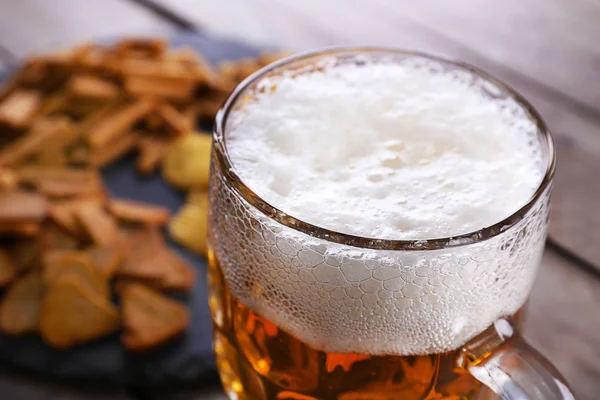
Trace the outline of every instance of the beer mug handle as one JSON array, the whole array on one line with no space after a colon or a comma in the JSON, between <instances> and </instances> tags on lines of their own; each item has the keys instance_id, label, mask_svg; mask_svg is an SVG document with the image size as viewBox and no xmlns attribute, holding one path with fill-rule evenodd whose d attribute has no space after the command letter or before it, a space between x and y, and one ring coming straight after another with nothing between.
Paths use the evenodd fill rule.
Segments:
<instances>
[{"instance_id":1,"label":"beer mug handle","mask_svg":"<svg viewBox=\"0 0 600 400\"><path fill-rule=\"evenodd\" d=\"M465 369L474 377L486 386L503 400L574 400L574 396L565 380L552 364L528 344L524 340L513 328L507 319L499 319L487 330L466 344L461 350L458 360L459 366Z\"/></svg>"}]
</instances>

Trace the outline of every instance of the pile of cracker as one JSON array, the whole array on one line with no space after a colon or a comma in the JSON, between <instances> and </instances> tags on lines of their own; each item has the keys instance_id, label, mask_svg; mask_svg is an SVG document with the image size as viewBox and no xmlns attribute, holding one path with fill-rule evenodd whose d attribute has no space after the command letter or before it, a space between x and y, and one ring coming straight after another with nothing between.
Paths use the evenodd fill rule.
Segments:
<instances>
[{"instance_id":1,"label":"pile of cracker","mask_svg":"<svg viewBox=\"0 0 600 400\"><path fill-rule=\"evenodd\" d=\"M0 286L6 290L0 305L0 330L11 335L38 334L52 347L64 349L119 332L124 346L131 351L149 350L185 332L190 319L187 307L167 294L173 292L188 292L195 284L196 270L166 245L163 231L168 231L175 240L202 256L206 251L207 192L211 137L195 128L212 121L220 105L239 81L282 54L271 54L213 66L194 50L183 47L171 49L160 39L121 40L113 45L87 44L65 51L32 57L13 75L0 94ZM155 205L111 197L105 187L100 173L102 168L131 153L136 153L136 169L141 176L161 170L165 179L178 189L188 192L186 204L173 218L167 209Z\"/></svg>"}]
</instances>

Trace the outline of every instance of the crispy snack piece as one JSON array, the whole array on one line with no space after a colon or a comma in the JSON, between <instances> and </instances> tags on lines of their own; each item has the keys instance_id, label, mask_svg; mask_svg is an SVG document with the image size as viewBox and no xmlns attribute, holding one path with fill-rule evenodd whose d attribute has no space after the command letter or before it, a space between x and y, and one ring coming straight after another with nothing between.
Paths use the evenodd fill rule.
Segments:
<instances>
[{"instance_id":1,"label":"crispy snack piece","mask_svg":"<svg viewBox=\"0 0 600 400\"><path fill-rule=\"evenodd\" d=\"M206 255L207 225L207 220L208 216L205 200L201 204L192 203L188 203L181 208L171 221L168 228L169 233L173 239L178 243L198 254L202 255Z\"/></svg>"},{"instance_id":2,"label":"crispy snack piece","mask_svg":"<svg viewBox=\"0 0 600 400\"><path fill-rule=\"evenodd\" d=\"M117 218L124 221L149 224L164 225L168 220L170 216L169 210L163 207L152 205L147 203L143 203L131 200L117 199L110 199L108 205L109 211Z\"/></svg>"},{"instance_id":3,"label":"crispy snack piece","mask_svg":"<svg viewBox=\"0 0 600 400\"><path fill-rule=\"evenodd\" d=\"M189 313L186 307L175 300L169 298L164 295L141 284L131 283L125 285L122 290L123 323L125 331L122 336L122 342L127 349L133 351L145 351L153 348L179 335L188 327L190 320Z\"/></svg>"},{"instance_id":4,"label":"crispy snack piece","mask_svg":"<svg viewBox=\"0 0 600 400\"><path fill-rule=\"evenodd\" d=\"M116 243L118 236L118 232L116 222L112 216L105 212L103 208L97 204L89 203L85 203L76 208L75 213L76 220L80 223L83 229L91 240L94 243L100 246L110 246Z\"/></svg>"},{"instance_id":5,"label":"crispy snack piece","mask_svg":"<svg viewBox=\"0 0 600 400\"><path fill-rule=\"evenodd\" d=\"M95 110L84 116L79 122L75 128L80 136L85 137L96 127L104 121L110 118L116 114L118 110L122 109L126 103L120 99L118 99L104 105L96 106Z\"/></svg>"},{"instance_id":6,"label":"crispy snack piece","mask_svg":"<svg viewBox=\"0 0 600 400\"><path fill-rule=\"evenodd\" d=\"M176 101L188 102L192 100L196 88L194 82L184 79L179 79L160 77L132 76L125 79L125 89L127 93L134 96L143 97L151 96Z\"/></svg>"},{"instance_id":7,"label":"crispy snack piece","mask_svg":"<svg viewBox=\"0 0 600 400\"><path fill-rule=\"evenodd\" d=\"M92 148L101 148L106 145L110 144L113 140L131 130L134 124L148 114L155 106L155 100L148 98L141 98L125 107L116 111L105 119L101 121L88 132L88 139L89 143Z\"/></svg>"},{"instance_id":8,"label":"crispy snack piece","mask_svg":"<svg viewBox=\"0 0 600 400\"><path fill-rule=\"evenodd\" d=\"M41 242L33 238L21 238L10 241L5 248L5 249L9 254L12 260L15 264L19 273L33 269L35 269L39 264L39 260L41 252Z\"/></svg>"},{"instance_id":9,"label":"crispy snack piece","mask_svg":"<svg viewBox=\"0 0 600 400\"><path fill-rule=\"evenodd\" d=\"M0 222L5 222L40 221L45 218L48 212L48 203L44 197L34 192L30 192L18 190L0 191Z\"/></svg>"},{"instance_id":10,"label":"crispy snack piece","mask_svg":"<svg viewBox=\"0 0 600 400\"><path fill-rule=\"evenodd\" d=\"M212 139L211 135L197 134L186 134L171 143L163 160L163 175L168 182L180 188L190 188L207 187L209 174Z\"/></svg>"},{"instance_id":11,"label":"crispy snack piece","mask_svg":"<svg viewBox=\"0 0 600 400\"><path fill-rule=\"evenodd\" d=\"M70 146L67 152L67 163L72 166L81 167L85 167L89 166L90 162L90 158L91 152L89 148L86 144L80 142Z\"/></svg>"},{"instance_id":12,"label":"crispy snack piece","mask_svg":"<svg viewBox=\"0 0 600 400\"><path fill-rule=\"evenodd\" d=\"M60 148L56 149L50 149L46 151L41 152L32 157L32 161L38 165L47 166L64 166L68 164L68 159L64 149Z\"/></svg>"},{"instance_id":13,"label":"crispy snack piece","mask_svg":"<svg viewBox=\"0 0 600 400\"><path fill-rule=\"evenodd\" d=\"M74 181L78 182L98 179L98 171L91 169L60 167L52 167L32 165L28 165L18 168L16 171L20 182L31 185L37 185L42 180L47 180Z\"/></svg>"},{"instance_id":14,"label":"crispy snack piece","mask_svg":"<svg viewBox=\"0 0 600 400\"><path fill-rule=\"evenodd\" d=\"M38 182L37 190L42 194L49 198L56 199L61 199L77 197L102 195L104 189L100 179L93 179L85 181L64 180L54 179L43 179Z\"/></svg>"},{"instance_id":15,"label":"crispy snack piece","mask_svg":"<svg viewBox=\"0 0 600 400\"><path fill-rule=\"evenodd\" d=\"M98 76L88 75L76 75L71 78L68 84L67 90L71 96L81 99L102 100L112 100L117 98L120 93L118 86L111 82Z\"/></svg>"},{"instance_id":16,"label":"crispy snack piece","mask_svg":"<svg viewBox=\"0 0 600 400\"><path fill-rule=\"evenodd\" d=\"M158 107L158 113L163 119L166 123L170 131L176 135L180 135L189 132L193 129L193 126L190 126L187 118L180 112L176 108L169 104L163 104Z\"/></svg>"},{"instance_id":17,"label":"crispy snack piece","mask_svg":"<svg viewBox=\"0 0 600 400\"><path fill-rule=\"evenodd\" d=\"M138 144L139 155L136 161L136 167L138 172L145 175L153 173L160 164L166 152L169 141L163 138L145 136L147 137L140 137Z\"/></svg>"},{"instance_id":18,"label":"crispy snack piece","mask_svg":"<svg viewBox=\"0 0 600 400\"><path fill-rule=\"evenodd\" d=\"M45 289L40 272L32 272L20 278L10 286L0 305L0 328L3 332L14 335L37 332L39 329L41 304Z\"/></svg>"},{"instance_id":19,"label":"crispy snack piece","mask_svg":"<svg viewBox=\"0 0 600 400\"><path fill-rule=\"evenodd\" d=\"M57 121L56 126L51 139L44 142L43 147L41 147L32 153L33 159L34 162L39 165L61 165L65 164L67 147L69 146L79 139L79 135L72 122L68 119L61 117L52 117Z\"/></svg>"},{"instance_id":20,"label":"crispy snack piece","mask_svg":"<svg viewBox=\"0 0 600 400\"><path fill-rule=\"evenodd\" d=\"M41 335L45 342L56 348L65 349L75 345L88 342L117 331L120 326L120 318L116 307L104 297L91 290L77 276L68 276L54 282L48 289L46 296L43 302L41 315L40 328Z\"/></svg>"},{"instance_id":21,"label":"crispy snack piece","mask_svg":"<svg viewBox=\"0 0 600 400\"><path fill-rule=\"evenodd\" d=\"M43 225L41 234L39 238L42 251L55 250L74 250L78 248L80 243L80 238L59 227L59 226L51 221L46 221Z\"/></svg>"},{"instance_id":22,"label":"crispy snack piece","mask_svg":"<svg viewBox=\"0 0 600 400\"><path fill-rule=\"evenodd\" d=\"M0 191L5 191L10 190L16 188L19 183L19 177L15 171L4 168L0 168Z\"/></svg>"},{"instance_id":23,"label":"crispy snack piece","mask_svg":"<svg viewBox=\"0 0 600 400\"><path fill-rule=\"evenodd\" d=\"M36 90L18 89L12 93L0 103L0 122L16 128L23 128L29 125L35 112L39 109L42 97L40 92Z\"/></svg>"},{"instance_id":24,"label":"crispy snack piece","mask_svg":"<svg viewBox=\"0 0 600 400\"><path fill-rule=\"evenodd\" d=\"M135 148L138 139L138 135L131 132L129 132L118 137L113 141L97 149L94 149L90 157L89 161L92 166L98 168L102 168L112 163Z\"/></svg>"},{"instance_id":25,"label":"crispy snack piece","mask_svg":"<svg viewBox=\"0 0 600 400\"><path fill-rule=\"evenodd\" d=\"M91 259L96 269L99 270L106 279L112 278L116 273L119 268L124 256L124 246L120 245L116 245L108 247L93 247L88 249L87 253Z\"/></svg>"},{"instance_id":26,"label":"crispy snack piece","mask_svg":"<svg viewBox=\"0 0 600 400\"><path fill-rule=\"evenodd\" d=\"M70 125L69 120L65 117L48 117L48 118L37 120L30 129L7 145L3 146L0 150L0 166L6 166L13 165L38 152L43 151L45 147L54 140L55 136L65 129L69 129Z\"/></svg>"},{"instance_id":27,"label":"crispy snack piece","mask_svg":"<svg viewBox=\"0 0 600 400\"><path fill-rule=\"evenodd\" d=\"M44 252L42 261L43 268L43 276L45 284L50 286L59 280L67 276L77 276L84 285L98 294L107 298L110 294L110 290L107 279L104 275L94 264L89 254L85 252L64 250L55 250Z\"/></svg>"},{"instance_id":28,"label":"crispy snack piece","mask_svg":"<svg viewBox=\"0 0 600 400\"><path fill-rule=\"evenodd\" d=\"M34 237L38 235L41 230L41 226L39 222L35 221L5 221L0 223L0 236L6 236L29 237Z\"/></svg>"},{"instance_id":29,"label":"crispy snack piece","mask_svg":"<svg viewBox=\"0 0 600 400\"><path fill-rule=\"evenodd\" d=\"M142 281L155 288L163 290L187 291L192 288L196 278L196 271L186 262L174 253L166 244L162 235L156 228L148 226L138 229L131 234L124 261L118 272L119 276Z\"/></svg>"},{"instance_id":30,"label":"crispy snack piece","mask_svg":"<svg viewBox=\"0 0 600 400\"><path fill-rule=\"evenodd\" d=\"M50 219L60 227L66 231L74 235L80 235L80 226L77 220L76 216L78 208L95 206L97 207L101 207L103 203L102 199L97 197L90 197L92 198L87 198L61 201L52 203L49 210Z\"/></svg>"},{"instance_id":31,"label":"crispy snack piece","mask_svg":"<svg viewBox=\"0 0 600 400\"><path fill-rule=\"evenodd\" d=\"M3 287L9 284L14 279L17 274L17 267L14 262L10 257L9 253L4 249L0 247L0 287Z\"/></svg>"},{"instance_id":32,"label":"crispy snack piece","mask_svg":"<svg viewBox=\"0 0 600 400\"><path fill-rule=\"evenodd\" d=\"M165 124L164 120L161 116L156 113L150 113L144 120L144 127L146 131L155 132L160 131L164 128Z\"/></svg>"}]
</instances>

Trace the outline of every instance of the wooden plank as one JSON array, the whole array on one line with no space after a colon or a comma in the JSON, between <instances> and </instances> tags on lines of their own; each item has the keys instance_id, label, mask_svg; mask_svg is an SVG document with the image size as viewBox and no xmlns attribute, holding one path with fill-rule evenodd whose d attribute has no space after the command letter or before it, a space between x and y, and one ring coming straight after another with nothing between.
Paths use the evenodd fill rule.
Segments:
<instances>
[{"instance_id":1,"label":"wooden plank","mask_svg":"<svg viewBox=\"0 0 600 400\"><path fill-rule=\"evenodd\" d=\"M99 387L79 388L59 384L24 376L24 375L2 370L0 372L0 396L2 399L19 400L134 400L125 391L116 389L113 390Z\"/></svg>"},{"instance_id":2,"label":"wooden plank","mask_svg":"<svg viewBox=\"0 0 600 400\"><path fill-rule=\"evenodd\" d=\"M157 3L173 11L184 15L189 19L212 33L231 38L262 45L279 45L291 50L302 50L335 43L329 31L323 27L309 20L301 18L293 18L291 24L285 9L280 9L280 5L275 4L270 0L225 0L217 2L204 2L200 8L194 0L153 0Z\"/></svg>"},{"instance_id":3,"label":"wooden plank","mask_svg":"<svg viewBox=\"0 0 600 400\"><path fill-rule=\"evenodd\" d=\"M33 52L39 52L52 48L61 47L85 40L95 40L124 34L137 35L165 35L174 31L173 25L161 19L151 12L135 4L121 0L73 0L20 0L0 2L0 43L18 57L22 57Z\"/></svg>"},{"instance_id":4,"label":"wooden plank","mask_svg":"<svg viewBox=\"0 0 600 400\"><path fill-rule=\"evenodd\" d=\"M594 275L582 269L576 268L549 249L543 259L541 269L531 295L525 322L525 337L539 350L552 361L568 380L578 400L597 400L600 392L600 320L598 309L600 302L600 292L598 282Z\"/></svg>"},{"instance_id":5,"label":"wooden plank","mask_svg":"<svg viewBox=\"0 0 600 400\"><path fill-rule=\"evenodd\" d=\"M462 0L447 2L428 0L416 2L409 0L375 0L372 4L386 7L380 14L393 13L415 21L478 51L486 57L498 63L505 63L533 80L541 82L600 111L600 63L600 23L600 3L582 0L514 0L494 1Z\"/></svg>"},{"instance_id":6,"label":"wooden plank","mask_svg":"<svg viewBox=\"0 0 600 400\"><path fill-rule=\"evenodd\" d=\"M254 16L256 9L252 7L250 3L245 0L226 0L225 2L215 1L205 1L200 3L195 0L154 0L154 2L175 13L183 16L190 21L195 22L197 26L204 27L212 33L223 36L237 36L250 43L268 44L271 40L269 33L265 28Z\"/></svg>"}]
</instances>

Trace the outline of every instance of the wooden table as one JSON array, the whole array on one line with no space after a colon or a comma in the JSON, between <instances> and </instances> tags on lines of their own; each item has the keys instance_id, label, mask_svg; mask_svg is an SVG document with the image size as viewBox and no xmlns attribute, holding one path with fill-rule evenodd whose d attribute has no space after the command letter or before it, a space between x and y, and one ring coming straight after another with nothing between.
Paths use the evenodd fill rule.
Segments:
<instances>
[{"instance_id":1,"label":"wooden table","mask_svg":"<svg viewBox=\"0 0 600 400\"><path fill-rule=\"evenodd\" d=\"M559 157L549 243L531 298L525 336L564 372L580 400L597 400L600 396L600 190L600 22L600 2L593 0L457 0L451 2L398 0L225 0L200 2L196 0L28 0L12 1L0 1L0 66L35 51L58 45L92 38L122 34L168 35L182 29L232 37L260 44L272 44L294 50L341 44L376 44L425 50L463 59L491 72L519 90L542 112L555 134ZM97 388L72 388L0 370L0 393L2 398L31 400L44 399L225 399L216 385L173 392L132 393L125 390L101 390Z\"/></svg>"}]
</instances>

